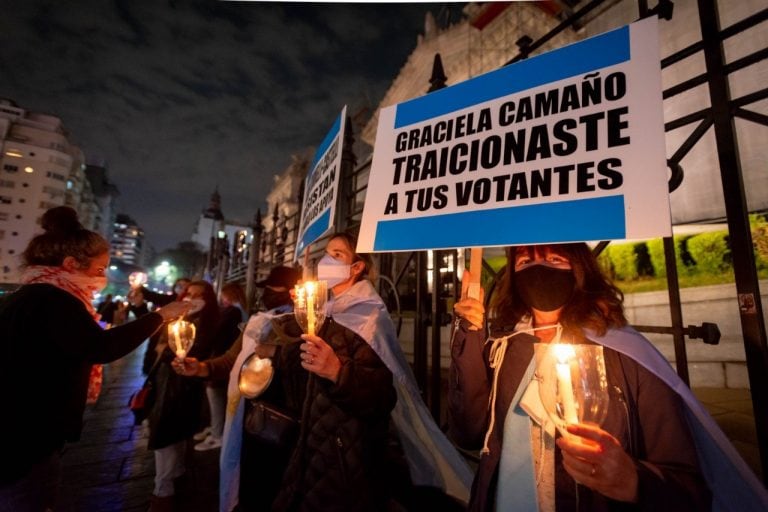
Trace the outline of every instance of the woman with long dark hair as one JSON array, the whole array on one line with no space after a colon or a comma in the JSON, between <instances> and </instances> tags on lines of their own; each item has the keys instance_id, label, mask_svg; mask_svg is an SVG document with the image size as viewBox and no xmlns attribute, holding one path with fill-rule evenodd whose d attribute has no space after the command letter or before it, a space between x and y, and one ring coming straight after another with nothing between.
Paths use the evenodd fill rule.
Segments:
<instances>
[{"instance_id":1,"label":"woman with long dark hair","mask_svg":"<svg viewBox=\"0 0 768 512\"><path fill-rule=\"evenodd\" d=\"M189 309L189 304L174 303L134 321L104 331L97 322L99 318L92 304L93 294L107 286L105 273L109 259L109 244L102 236L82 227L74 210L68 207L56 207L45 212L40 222L44 232L31 239L23 254L22 286L0 305L0 360L4 361L0 375L0 389L5 390L0 435L6 442L0 461L0 511L37 512L53 507L60 477L59 455L64 444L79 440L90 371L93 364L112 362L132 351L165 322L181 315Z\"/></svg>"},{"instance_id":2,"label":"woman with long dark hair","mask_svg":"<svg viewBox=\"0 0 768 512\"><path fill-rule=\"evenodd\" d=\"M507 248L507 267L486 319L483 302L467 297L468 272L464 277L462 299L454 306L457 317L451 348L449 403L450 432L461 447L481 450L481 457L472 492L470 511L509 510L705 510L725 508L760 511L768 502L766 493L709 416L663 358L644 337L626 325L621 292L602 274L596 259L585 243L570 244L514 247ZM537 384L533 345L552 342L602 345L609 398L607 417L601 424L575 423L567 425L568 436L560 437L543 411L537 392L526 393Z\"/></svg>"},{"instance_id":3,"label":"woman with long dark hair","mask_svg":"<svg viewBox=\"0 0 768 512\"><path fill-rule=\"evenodd\" d=\"M149 449L155 450L155 483L150 510L157 511L172 510L176 491L174 481L186 473L185 458L187 441L199 430L205 386L202 380L184 378L173 370L171 364L176 356L167 344L167 331L161 335L158 345L159 351L157 363L150 376L157 392L155 404L149 416ZM184 300L196 305L187 315L187 319L196 325L195 341L189 352L190 357L201 359L209 357L214 341L219 317L219 310L214 290L210 283L203 281L194 281L187 287Z\"/></svg>"}]
</instances>

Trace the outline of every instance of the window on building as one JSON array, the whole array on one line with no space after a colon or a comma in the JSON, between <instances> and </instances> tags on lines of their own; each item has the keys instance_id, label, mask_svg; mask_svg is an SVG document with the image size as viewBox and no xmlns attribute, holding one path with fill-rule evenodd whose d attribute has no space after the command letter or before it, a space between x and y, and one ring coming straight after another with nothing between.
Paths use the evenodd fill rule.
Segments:
<instances>
[{"instance_id":1,"label":"window on building","mask_svg":"<svg viewBox=\"0 0 768 512\"><path fill-rule=\"evenodd\" d=\"M0 180L0 188L14 188L15 186L15 181L9 180Z\"/></svg>"},{"instance_id":2,"label":"window on building","mask_svg":"<svg viewBox=\"0 0 768 512\"><path fill-rule=\"evenodd\" d=\"M9 164L4 164L3 169L5 171L9 173L17 173L18 171L18 166Z\"/></svg>"},{"instance_id":3,"label":"window on building","mask_svg":"<svg viewBox=\"0 0 768 512\"><path fill-rule=\"evenodd\" d=\"M10 215L6 212L0 212L0 221L3 221L8 220L8 215Z\"/></svg>"},{"instance_id":4,"label":"window on building","mask_svg":"<svg viewBox=\"0 0 768 512\"><path fill-rule=\"evenodd\" d=\"M0 196L0 204L11 204L12 202L12 198L8 196Z\"/></svg>"}]
</instances>

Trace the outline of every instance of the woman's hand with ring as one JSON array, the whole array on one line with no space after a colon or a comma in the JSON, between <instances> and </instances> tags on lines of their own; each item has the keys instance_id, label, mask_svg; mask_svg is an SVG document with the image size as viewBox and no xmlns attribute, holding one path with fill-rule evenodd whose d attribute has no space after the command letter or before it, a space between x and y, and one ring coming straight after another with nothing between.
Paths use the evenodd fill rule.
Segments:
<instances>
[{"instance_id":1,"label":"woman's hand with ring","mask_svg":"<svg viewBox=\"0 0 768 512\"><path fill-rule=\"evenodd\" d=\"M615 437L595 425L582 423L567 426L570 436L558 438L557 444L562 450L564 468L576 481L614 500L628 502L636 502L638 498L638 476L634 461L625 451Z\"/></svg>"},{"instance_id":2,"label":"woman's hand with ring","mask_svg":"<svg viewBox=\"0 0 768 512\"><path fill-rule=\"evenodd\" d=\"M300 345L301 352L302 367L315 374L336 383L341 367L341 362L331 347L321 337L305 334L300 337L306 341Z\"/></svg>"}]
</instances>

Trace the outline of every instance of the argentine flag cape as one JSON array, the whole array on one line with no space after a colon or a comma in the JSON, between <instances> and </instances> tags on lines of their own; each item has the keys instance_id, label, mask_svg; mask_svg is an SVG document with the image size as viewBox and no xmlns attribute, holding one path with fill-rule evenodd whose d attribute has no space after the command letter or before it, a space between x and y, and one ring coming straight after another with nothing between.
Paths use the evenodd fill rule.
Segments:
<instances>
[{"instance_id":1,"label":"argentine flag cape","mask_svg":"<svg viewBox=\"0 0 768 512\"><path fill-rule=\"evenodd\" d=\"M227 391L227 404L220 459L219 512L231 512L238 504L240 478L240 469L245 401L239 391L238 383L240 370L246 358L254 352L256 346L261 340L266 339L271 330L271 319L284 314L292 314L292 305L284 305L266 312L262 312L251 316L243 331L242 342L242 348L230 372Z\"/></svg>"},{"instance_id":2,"label":"argentine flag cape","mask_svg":"<svg viewBox=\"0 0 768 512\"><path fill-rule=\"evenodd\" d=\"M358 334L370 345L392 373L397 394L397 403L391 414L407 459L413 484L436 487L464 503L468 502L473 473L463 458L435 423L421 398L415 379L399 344L395 329L384 303L368 280L361 280L328 303L329 314L336 322Z\"/></svg>"},{"instance_id":3,"label":"argentine flag cape","mask_svg":"<svg viewBox=\"0 0 768 512\"><path fill-rule=\"evenodd\" d=\"M768 510L768 493L752 471L743 460L711 416L675 372L661 353L642 335L630 327L609 330L602 338L589 330L585 332L586 337L591 341L614 350L629 357L658 377L682 398L687 421L695 443L700 467L713 496L712 511L756 512ZM517 450L512 456L520 466L527 465L528 461L523 461L523 457L530 458L530 450Z\"/></svg>"}]
</instances>

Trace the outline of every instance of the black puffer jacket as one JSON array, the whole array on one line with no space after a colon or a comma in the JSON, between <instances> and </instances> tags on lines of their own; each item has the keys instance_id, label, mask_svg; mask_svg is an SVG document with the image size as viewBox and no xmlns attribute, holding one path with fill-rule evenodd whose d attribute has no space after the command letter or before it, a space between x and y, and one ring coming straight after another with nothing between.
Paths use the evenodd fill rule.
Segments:
<instances>
[{"instance_id":1,"label":"black puffer jacket","mask_svg":"<svg viewBox=\"0 0 768 512\"><path fill-rule=\"evenodd\" d=\"M302 424L298 442L284 477L281 490L273 505L273 511L370 511L382 508L386 502L386 472L384 460L386 455L390 413L397 401L391 373L370 346L360 336L329 319L319 334L334 350L342 364L337 384L310 373L302 409ZM282 350L282 357L298 358L299 352L294 350ZM282 367L291 361L280 361Z\"/></svg>"}]
</instances>

